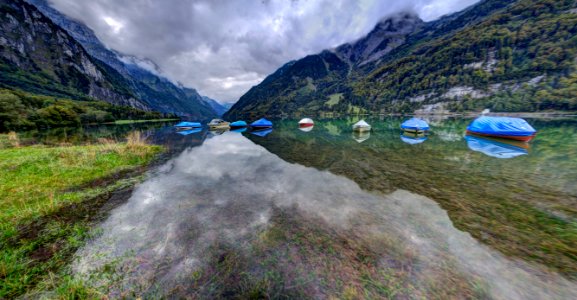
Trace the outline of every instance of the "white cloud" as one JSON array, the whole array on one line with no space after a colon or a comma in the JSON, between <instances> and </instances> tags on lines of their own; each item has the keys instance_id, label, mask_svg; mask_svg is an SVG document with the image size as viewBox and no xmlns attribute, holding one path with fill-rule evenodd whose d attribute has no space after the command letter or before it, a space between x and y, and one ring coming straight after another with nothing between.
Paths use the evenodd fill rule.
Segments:
<instances>
[{"instance_id":1,"label":"white cloud","mask_svg":"<svg viewBox=\"0 0 577 300\"><path fill-rule=\"evenodd\" d=\"M473 4L478 0L324 0L311 1L297 0L249 0L245 1L207 0L50 0L55 8L75 19L82 21L94 30L99 38L109 47L126 54L147 58L155 62L169 79L197 89L203 94L222 101L236 100L251 87L288 61L357 39L368 32L382 17L401 11L414 10L425 20L430 20Z\"/></svg>"}]
</instances>

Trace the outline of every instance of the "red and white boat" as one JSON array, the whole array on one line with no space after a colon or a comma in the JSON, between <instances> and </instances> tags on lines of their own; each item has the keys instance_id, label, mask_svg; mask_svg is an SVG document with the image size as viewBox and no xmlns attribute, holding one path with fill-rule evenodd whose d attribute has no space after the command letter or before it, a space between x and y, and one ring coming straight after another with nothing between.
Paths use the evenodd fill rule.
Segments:
<instances>
[{"instance_id":1,"label":"red and white boat","mask_svg":"<svg viewBox=\"0 0 577 300\"><path fill-rule=\"evenodd\" d=\"M314 121L312 119L308 118L304 118L298 122L300 128L309 127L315 126L314 125Z\"/></svg>"}]
</instances>

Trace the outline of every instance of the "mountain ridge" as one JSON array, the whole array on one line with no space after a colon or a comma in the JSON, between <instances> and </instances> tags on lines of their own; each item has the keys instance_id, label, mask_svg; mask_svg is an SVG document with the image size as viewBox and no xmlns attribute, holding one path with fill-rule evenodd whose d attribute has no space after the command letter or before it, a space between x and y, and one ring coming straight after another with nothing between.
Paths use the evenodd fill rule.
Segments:
<instances>
[{"instance_id":1,"label":"mountain ridge","mask_svg":"<svg viewBox=\"0 0 577 300\"><path fill-rule=\"evenodd\" d=\"M391 50L364 64L351 63L341 54L338 59L349 66L349 72L343 75L338 72L330 72L320 79L308 76L298 65L305 60L311 61L309 56L283 66L240 98L224 117L229 118L251 117L261 115L273 116L291 114L299 115L375 113L441 113L482 110L488 108L499 111L577 110L576 92L573 88L575 80L576 32L577 14L569 13L576 4L572 1L532 0L505 1L501 0L484 0L466 9L431 22L419 22L415 20L396 37ZM380 23L370 33L354 43L374 39L373 45L384 38L373 36ZM359 57L369 57L379 51L370 51ZM335 49L352 49L349 43ZM322 56L322 52L311 56ZM384 37L394 36L392 32Z\"/></svg>"},{"instance_id":2,"label":"mountain ridge","mask_svg":"<svg viewBox=\"0 0 577 300\"><path fill-rule=\"evenodd\" d=\"M202 101L202 96L196 92L185 92L183 88L174 84L167 79L141 67L137 64L138 58L126 56L103 45L90 28L79 22L71 19L50 6L46 0L26 0L25 2L34 7L55 24L70 35L76 42L80 44L99 66L109 71L124 87L132 96L142 103L140 107L165 113L176 114L183 117L198 118L208 118L216 116L216 112L208 105ZM132 62L124 62L120 57Z\"/></svg>"}]
</instances>

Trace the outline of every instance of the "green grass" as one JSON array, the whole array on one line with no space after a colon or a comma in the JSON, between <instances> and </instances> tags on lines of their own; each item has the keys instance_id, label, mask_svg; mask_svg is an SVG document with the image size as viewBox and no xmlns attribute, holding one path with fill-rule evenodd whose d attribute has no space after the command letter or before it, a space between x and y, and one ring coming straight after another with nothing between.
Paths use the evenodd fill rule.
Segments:
<instances>
[{"instance_id":1,"label":"green grass","mask_svg":"<svg viewBox=\"0 0 577 300\"><path fill-rule=\"evenodd\" d=\"M0 273L0 298L12 298L28 293L41 281L46 280L68 263L68 259L88 235L90 227L102 205L107 202L110 194L114 191L132 186L139 179L135 177L148 165L163 148L149 145L141 141L139 134L131 134L127 143L108 143L96 145L53 147L36 146L20 147L13 138L4 135L0 135L0 181Z\"/></svg>"},{"instance_id":2,"label":"green grass","mask_svg":"<svg viewBox=\"0 0 577 300\"><path fill-rule=\"evenodd\" d=\"M139 123L143 123L160 122L164 122L179 121L179 119L171 118L173 119L160 119L140 120L117 120L114 122L109 123L109 124L122 125Z\"/></svg>"}]
</instances>

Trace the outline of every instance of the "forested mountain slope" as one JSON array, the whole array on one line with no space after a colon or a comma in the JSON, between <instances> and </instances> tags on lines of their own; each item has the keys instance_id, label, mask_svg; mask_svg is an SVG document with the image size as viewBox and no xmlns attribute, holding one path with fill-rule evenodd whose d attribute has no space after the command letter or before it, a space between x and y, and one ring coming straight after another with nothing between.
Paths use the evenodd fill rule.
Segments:
<instances>
[{"instance_id":1,"label":"forested mountain slope","mask_svg":"<svg viewBox=\"0 0 577 300\"><path fill-rule=\"evenodd\" d=\"M240 98L239 102L225 115L229 118L255 115L307 114L329 112L344 114L350 113L439 112L489 109L502 111L577 110L577 79L575 58L577 51L577 4L571 0L519 0L515 1L485 0L465 10L429 23L420 22L414 15L405 13L383 21L366 37L356 42L288 63ZM361 46L371 39L371 45L387 45L370 48ZM351 49L361 49L360 55L348 55Z\"/></svg>"}]
</instances>

